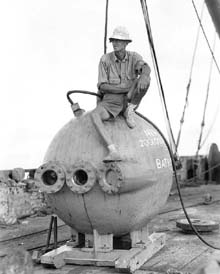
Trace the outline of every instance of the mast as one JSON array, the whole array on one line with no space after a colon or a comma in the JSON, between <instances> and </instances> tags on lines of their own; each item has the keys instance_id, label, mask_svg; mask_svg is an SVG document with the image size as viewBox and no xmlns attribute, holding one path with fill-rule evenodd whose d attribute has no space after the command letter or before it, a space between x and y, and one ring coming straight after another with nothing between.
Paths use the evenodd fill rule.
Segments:
<instances>
[{"instance_id":1,"label":"mast","mask_svg":"<svg viewBox=\"0 0 220 274\"><path fill-rule=\"evenodd\" d=\"M213 22L215 26L217 32L219 36L220 39L220 0L205 0L207 7Z\"/></svg>"}]
</instances>

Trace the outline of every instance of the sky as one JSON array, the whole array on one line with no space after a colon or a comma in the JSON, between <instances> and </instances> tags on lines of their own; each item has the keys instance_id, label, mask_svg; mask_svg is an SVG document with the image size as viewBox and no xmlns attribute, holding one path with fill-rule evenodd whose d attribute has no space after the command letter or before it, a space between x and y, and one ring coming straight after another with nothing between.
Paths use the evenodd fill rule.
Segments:
<instances>
[{"instance_id":1,"label":"sky","mask_svg":"<svg viewBox=\"0 0 220 274\"><path fill-rule=\"evenodd\" d=\"M73 116L70 106L66 98L67 91L75 89L97 92L98 62L104 51L105 0L99 0L67 0L63 1L59 0L9 0L0 2L0 26L1 30L0 57L0 123L1 127L0 142L0 169L9 169L17 167L30 168L36 168L41 164L46 150L54 136ZM191 0L149 0L147 1L156 52L173 132L176 139L178 133L192 61L192 57L198 28L198 22ZM114 28L119 25L127 26L133 41L129 44L128 50L139 52L152 68L151 85L138 110L156 124L167 137L165 119L163 113L157 85L145 26L140 1L136 0L109 0L108 38L112 33ZM179 148L179 155L195 155L199 136L206 93L211 59L209 50L202 33L200 33L192 76L192 83ZM218 127L220 116L218 112L220 79L217 69L213 64L213 72L211 76L210 93L204 131L204 137L215 120L211 133L201 150L201 154L207 154L211 143L215 142L220 145L220 131ZM211 45L213 44L215 29L205 6L203 18L203 24ZM81 95L73 97L73 101L78 101L81 107L91 111L95 106L95 97ZM217 36L215 49L217 61L220 61L219 39ZM203 0L194 0L200 14ZM112 51L111 43L107 42L107 52Z\"/></svg>"}]
</instances>

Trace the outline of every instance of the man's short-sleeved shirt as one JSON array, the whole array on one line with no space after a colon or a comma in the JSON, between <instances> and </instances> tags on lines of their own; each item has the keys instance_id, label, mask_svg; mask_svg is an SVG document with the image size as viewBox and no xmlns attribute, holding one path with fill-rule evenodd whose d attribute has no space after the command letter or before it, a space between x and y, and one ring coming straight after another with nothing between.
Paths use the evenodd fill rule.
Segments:
<instances>
[{"instance_id":1,"label":"man's short-sleeved shirt","mask_svg":"<svg viewBox=\"0 0 220 274\"><path fill-rule=\"evenodd\" d=\"M127 51L126 54L125 58L121 61L117 59L114 52L109 53L102 56L99 65L98 84L98 88L100 88L100 85L104 83L113 84L118 84L123 83L128 81L132 81L137 78L137 74L136 67L139 62L143 62L143 59L138 53L134 52Z\"/></svg>"},{"instance_id":2,"label":"man's short-sleeved shirt","mask_svg":"<svg viewBox=\"0 0 220 274\"><path fill-rule=\"evenodd\" d=\"M137 70L137 66L140 62L144 63L143 59L138 53L134 52L126 51L126 56L122 61L118 60L114 52L109 53L102 56L100 60L99 66L98 83L98 87L101 93L100 85L105 83L110 84L116 85L129 82L131 83L137 78L138 74ZM126 102L126 98L125 94L104 94L104 96L101 103L103 107L115 117L125 108Z\"/></svg>"}]
</instances>

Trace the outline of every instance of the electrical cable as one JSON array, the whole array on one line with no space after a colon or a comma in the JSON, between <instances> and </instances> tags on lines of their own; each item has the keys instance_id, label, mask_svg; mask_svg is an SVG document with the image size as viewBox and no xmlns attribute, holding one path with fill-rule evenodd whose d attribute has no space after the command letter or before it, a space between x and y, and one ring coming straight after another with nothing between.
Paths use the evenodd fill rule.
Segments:
<instances>
[{"instance_id":1,"label":"electrical cable","mask_svg":"<svg viewBox=\"0 0 220 274\"><path fill-rule=\"evenodd\" d=\"M177 189L181 204L183 211L190 226L192 230L201 241L208 246L214 249L220 250L220 247L215 246L207 242L199 233L193 225L187 212L185 208L185 207L182 196L178 179L177 174L176 168L175 161L172 150L169 145L166 139L163 134L155 124L154 124L147 118L143 115L136 111L135 111L138 116L139 116L155 127L155 128L159 133L163 139L166 145L169 152L171 158L175 181L177 186Z\"/></svg>"},{"instance_id":2,"label":"electrical cable","mask_svg":"<svg viewBox=\"0 0 220 274\"><path fill-rule=\"evenodd\" d=\"M167 141L159 129L153 124L154 126L158 131L161 135L166 145L170 155L172 163L174 174L175 181L176 183L179 196L181 204L182 207L187 220L190 226L193 231L202 242L211 248L220 250L220 247L217 247L211 244L204 240L202 236L201 236L193 225L191 221L185 208L181 193L179 184L177 176L176 165L174 156L173 151L176 151L176 147L172 132L171 126L169 118L168 111L166 105L165 97L161 80L160 76L159 69L152 37L152 33L150 28L149 17L148 13L147 8L146 0L139 0L141 1L142 9L145 21L145 23L148 35L149 42L151 50L151 53L153 57L153 61L154 65L156 68L155 73L156 71L156 77L159 84L159 89L161 97L164 100L162 101L166 115L166 120L167 118L166 124L169 128L168 129L168 135L170 142L170 146ZM140 114L141 113L136 112L138 115L144 119L152 124L147 118Z\"/></svg>"},{"instance_id":3,"label":"electrical cable","mask_svg":"<svg viewBox=\"0 0 220 274\"><path fill-rule=\"evenodd\" d=\"M72 105L74 104L71 98L70 99L70 95L75 93L84 94L96 96L100 98L102 98L102 96L100 94L88 91L78 90L71 90L73 91L68 91L66 95L68 100L71 105Z\"/></svg>"}]
</instances>

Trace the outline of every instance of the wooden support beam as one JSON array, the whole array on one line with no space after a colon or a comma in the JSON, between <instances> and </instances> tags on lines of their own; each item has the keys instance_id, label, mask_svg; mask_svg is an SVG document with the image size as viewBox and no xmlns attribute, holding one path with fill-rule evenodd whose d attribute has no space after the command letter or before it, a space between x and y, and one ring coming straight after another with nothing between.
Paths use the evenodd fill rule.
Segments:
<instances>
[{"instance_id":1,"label":"wooden support beam","mask_svg":"<svg viewBox=\"0 0 220 274\"><path fill-rule=\"evenodd\" d=\"M112 250L113 237L111 234L107 235L99 235L97 231L94 231L93 237L94 237L94 248L75 248L67 245L63 246L45 254L41 258L41 263L54 265L57 269L67 264L91 265L102 266L113 266L118 269L133 272L138 269L157 252L165 245L165 233L155 233L150 235L143 245L141 242L138 247L134 247L129 250ZM137 235L141 236L143 234L144 238L146 235L146 231L144 232L138 232L133 234L136 240L140 241L140 237L137 237Z\"/></svg>"},{"instance_id":2,"label":"wooden support beam","mask_svg":"<svg viewBox=\"0 0 220 274\"><path fill-rule=\"evenodd\" d=\"M148 241L144 246L137 248L138 247L132 248L122 256L115 262L115 267L118 269L124 270L128 270L129 272L133 272L138 269L156 253L162 248L164 247L165 243L165 238L166 238L164 233L154 233L149 236Z\"/></svg>"}]
</instances>

